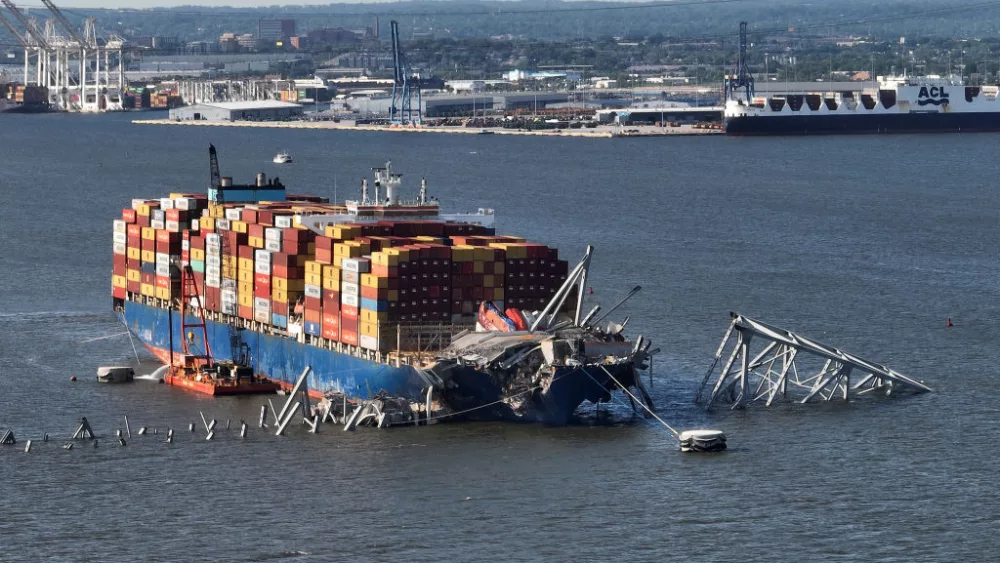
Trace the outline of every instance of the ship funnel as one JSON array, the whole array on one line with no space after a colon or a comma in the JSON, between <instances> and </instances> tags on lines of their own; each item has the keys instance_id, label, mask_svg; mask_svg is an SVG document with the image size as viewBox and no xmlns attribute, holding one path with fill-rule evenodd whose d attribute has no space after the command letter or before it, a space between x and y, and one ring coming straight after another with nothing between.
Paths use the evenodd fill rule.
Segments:
<instances>
[{"instance_id":1,"label":"ship funnel","mask_svg":"<svg viewBox=\"0 0 1000 563\"><path fill-rule=\"evenodd\" d=\"M386 185L386 199L390 205L395 205L399 203L398 188L401 182L401 175L392 174L387 180Z\"/></svg>"},{"instance_id":2,"label":"ship funnel","mask_svg":"<svg viewBox=\"0 0 1000 563\"><path fill-rule=\"evenodd\" d=\"M223 187L230 187L233 185L232 182L232 177L222 177L220 181L220 186Z\"/></svg>"},{"instance_id":3,"label":"ship funnel","mask_svg":"<svg viewBox=\"0 0 1000 563\"><path fill-rule=\"evenodd\" d=\"M256 179L256 186L259 187L264 187L267 185L266 180L266 175L262 172L257 174Z\"/></svg>"}]
</instances>

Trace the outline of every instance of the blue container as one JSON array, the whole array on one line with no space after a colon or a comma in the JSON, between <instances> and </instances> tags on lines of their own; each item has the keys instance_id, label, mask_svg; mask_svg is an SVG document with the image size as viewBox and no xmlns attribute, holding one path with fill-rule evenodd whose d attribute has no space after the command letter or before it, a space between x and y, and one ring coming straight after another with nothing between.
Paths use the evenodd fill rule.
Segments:
<instances>
[{"instance_id":1,"label":"blue container","mask_svg":"<svg viewBox=\"0 0 1000 563\"><path fill-rule=\"evenodd\" d=\"M190 262L192 270L200 273L204 273L205 269L205 265L204 261L192 260Z\"/></svg>"},{"instance_id":2,"label":"blue container","mask_svg":"<svg viewBox=\"0 0 1000 563\"><path fill-rule=\"evenodd\" d=\"M360 303L361 309L365 309L374 311L379 312L383 312L388 311L388 301L370 299L366 298L361 298Z\"/></svg>"},{"instance_id":3,"label":"blue container","mask_svg":"<svg viewBox=\"0 0 1000 563\"><path fill-rule=\"evenodd\" d=\"M156 264L152 263L140 262L140 272L150 274L155 274L156 270Z\"/></svg>"},{"instance_id":4,"label":"blue container","mask_svg":"<svg viewBox=\"0 0 1000 563\"><path fill-rule=\"evenodd\" d=\"M287 316L282 315L276 314L272 314L272 325L282 328L287 328Z\"/></svg>"},{"instance_id":5,"label":"blue container","mask_svg":"<svg viewBox=\"0 0 1000 563\"><path fill-rule=\"evenodd\" d=\"M309 322L304 322L304 333L315 336L321 336L321 326L319 323Z\"/></svg>"}]
</instances>

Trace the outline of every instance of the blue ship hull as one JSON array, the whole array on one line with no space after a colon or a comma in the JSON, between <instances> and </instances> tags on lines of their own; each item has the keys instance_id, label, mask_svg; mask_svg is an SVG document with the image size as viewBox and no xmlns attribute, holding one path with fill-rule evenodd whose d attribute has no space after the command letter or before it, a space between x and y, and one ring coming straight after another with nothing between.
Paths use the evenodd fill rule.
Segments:
<instances>
[{"instance_id":1,"label":"blue ship hull","mask_svg":"<svg viewBox=\"0 0 1000 563\"><path fill-rule=\"evenodd\" d=\"M420 401L427 385L415 370L408 366L396 367L298 342L292 338L268 335L248 330L244 332L244 341L250 346L255 373L291 386L308 365L312 370L308 383L311 390L321 392L340 391L353 398L370 398L383 389L393 395ZM183 354L180 313L147 305L134 301L124 301L124 317L129 328L153 354L165 363L169 363L171 346L174 354ZM206 326L209 345L214 356L220 360L231 360L228 325L206 320ZM202 347L200 329L194 339L194 346ZM188 324L194 324L197 320L189 315Z\"/></svg>"},{"instance_id":2,"label":"blue ship hull","mask_svg":"<svg viewBox=\"0 0 1000 563\"><path fill-rule=\"evenodd\" d=\"M796 115L750 116L728 118L725 123L726 133L730 135L795 135L818 134L875 134L953 132L991 132L1000 131L1000 112L932 112L924 113L915 112L911 113L878 113L854 115Z\"/></svg>"},{"instance_id":3,"label":"blue ship hull","mask_svg":"<svg viewBox=\"0 0 1000 563\"><path fill-rule=\"evenodd\" d=\"M443 388L434 390L434 397L455 414L454 420L499 420L563 425L572 421L577 407L584 401L608 401L615 384L599 367L561 367L546 388L517 393L506 390L497 378L469 366L450 371ZM296 341L291 338L244 330L243 339L250 346L255 373L290 387L308 365L312 369L307 383L312 392L341 392L352 398L370 399L380 391L422 403L429 383L413 367L405 366L397 367ZM180 313L132 301L125 301L121 303L127 328L164 364L171 363L171 349L176 356L183 353ZM232 360L228 324L205 320L207 336L213 356L220 360ZM630 363L609 367L617 378L628 386L634 382L634 369ZM191 347L202 347L200 330L196 330ZM200 321L188 315L188 325Z\"/></svg>"}]
</instances>

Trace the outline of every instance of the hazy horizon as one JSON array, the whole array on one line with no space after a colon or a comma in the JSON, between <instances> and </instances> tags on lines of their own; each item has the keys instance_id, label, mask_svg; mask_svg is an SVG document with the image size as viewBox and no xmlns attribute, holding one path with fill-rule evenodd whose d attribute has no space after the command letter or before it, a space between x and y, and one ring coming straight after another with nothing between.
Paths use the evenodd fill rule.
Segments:
<instances>
[{"instance_id":1,"label":"hazy horizon","mask_svg":"<svg viewBox=\"0 0 1000 563\"><path fill-rule=\"evenodd\" d=\"M413 4L415 0L300 0L284 3L276 3L272 0L110 0L109 2L97 4L94 0L53 0L57 7L77 9L130 9L173 8L185 6L199 7L266 8L275 8L301 6L318 6L362 4L374 5L383 4ZM38 0L15 2L21 9L40 10L46 9ZM639 3L662 2L662 0L596 0L604 2ZM536 3L532 0L489 0L493 2L509 2L529 6ZM446 3L453 0L416 0L420 2L439 2ZM568 2L586 1L588 0L556 0Z\"/></svg>"}]
</instances>

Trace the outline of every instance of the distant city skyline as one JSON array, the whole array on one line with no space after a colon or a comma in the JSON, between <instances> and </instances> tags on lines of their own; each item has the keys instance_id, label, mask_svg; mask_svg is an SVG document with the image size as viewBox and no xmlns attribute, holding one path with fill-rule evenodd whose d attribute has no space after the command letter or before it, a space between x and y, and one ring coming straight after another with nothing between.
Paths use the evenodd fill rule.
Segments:
<instances>
[{"instance_id":1,"label":"distant city skyline","mask_svg":"<svg viewBox=\"0 0 1000 563\"><path fill-rule=\"evenodd\" d=\"M56 6L75 9L90 8L120 8L124 9L133 8L147 9L152 8L170 8L184 6L255 8L286 6L323 6L333 4L365 4L374 5L381 4L408 3L414 0L296 0L288 2L276 2L272 0L118 0L110 0L106 2L100 2L93 0L55 0ZM45 9L39 0L15 2L20 7L34 9ZM521 0L494 0L498 1L508 1L519 4L525 8L531 8L532 2ZM646 2L652 0L602 0L613 2ZM570 2L579 0L562 0Z\"/></svg>"}]
</instances>

